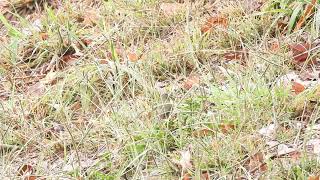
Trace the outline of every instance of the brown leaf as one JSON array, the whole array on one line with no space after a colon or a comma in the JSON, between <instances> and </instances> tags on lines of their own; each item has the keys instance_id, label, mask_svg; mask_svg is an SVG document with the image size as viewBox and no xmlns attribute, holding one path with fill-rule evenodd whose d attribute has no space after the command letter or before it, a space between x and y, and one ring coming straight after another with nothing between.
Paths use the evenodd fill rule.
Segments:
<instances>
[{"instance_id":1,"label":"brown leaf","mask_svg":"<svg viewBox=\"0 0 320 180\"><path fill-rule=\"evenodd\" d=\"M310 176L309 175L308 180L320 180L320 176L318 175L316 176Z\"/></svg>"},{"instance_id":2,"label":"brown leaf","mask_svg":"<svg viewBox=\"0 0 320 180\"><path fill-rule=\"evenodd\" d=\"M129 52L127 55L128 60L132 62L137 62L139 60L139 56L135 53L133 52Z\"/></svg>"},{"instance_id":3,"label":"brown leaf","mask_svg":"<svg viewBox=\"0 0 320 180\"><path fill-rule=\"evenodd\" d=\"M203 172L200 177L200 180L210 180L210 176L208 172Z\"/></svg>"},{"instance_id":4,"label":"brown leaf","mask_svg":"<svg viewBox=\"0 0 320 180\"><path fill-rule=\"evenodd\" d=\"M219 128L222 132L223 133L225 134L235 129L235 125L233 124L221 124L220 123Z\"/></svg>"},{"instance_id":5,"label":"brown leaf","mask_svg":"<svg viewBox=\"0 0 320 180\"><path fill-rule=\"evenodd\" d=\"M78 60L78 56L77 56L73 54L66 54L68 55L63 55L62 58L63 63L64 63L68 65L74 65Z\"/></svg>"},{"instance_id":6,"label":"brown leaf","mask_svg":"<svg viewBox=\"0 0 320 180\"><path fill-rule=\"evenodd\" d=\"M248 56L248 52L245 50L241 50L243 51L231 51L224 53L224 58L227 60L238 60L242 62L246 62L245 61Z\"/></svg>"},{"instance_id":7,"label":"brown leaf","mask_svg":"<svg viewBox=\"0 0 320 180\"><path fill-rule=\"evenodd\" d=\"M219 26L223 26L221 27L227 28L228 24L228 20L224 17L220 15L215 15L217 16L213 16L208 19L207 20L205 24L201 27L201 32L204 33L211 31L214 27Z\"/></svg>"},{"instance_id":8,"label":"brown leaf","mask_svg":"<svg viewBox=\"0 0 320 180\"><path fill-rule=\"evenodd\" d=\"M99 64L108 64L108 61L104 59L100 60L99 59Z\"/></svg>"},{"instance_id":9,"label":"brown leaf","mask_svg":"<svg viewBox=\"0 0 320 180\"><path fill-rule=\"evenodd\" d=\"M18 176L23 176L28 173L32 173L33 171L33 167L31 165L25 164L26 165L22 165L19 169L18 172Z\"/></svg>"},{"instance_id":10,"label":"brown leaf","mask_svg":"<svg viewBox=\"0 0 320 180\"><path fill-rule=\"evenodd\" d=\"M304 91L305 89L304 85L301 84L297 82L292 82L292 91L297 95Z\"/></svg>"},{"instance_id":11,"label":"brown leaf","mask_svg":"<svg viewBox=\"0 0 320 180\"><path fill-rule=\"evenodd\" d=\"M273 52L275 52L279 50L280 48L280 44L278 40L276 39L272 39L274 40L270 40L268 43L268 49Z\"/></svg>"},{"instance_id":12,"label":"brown leaf","mask_svg":"<svg viewBox=\"0 0 320 180\"><path fill-rule=\"evenodd\" d=\"M49 36L48 35L47 33L43 32L42 33L41 31L40 36L42 40L47 40Z\"/></svg>"},{"instance_id":13,"label":"brown leaf","mask_svg":"<svg viewBox=\"0 0 320 180\"><path fill-rule=\"evenodd\" d=\"M182 180L192 180L192 178L190 174L189 173L185 173L183 176Z\"/></svg>"},{"instance_id":14,"label":"brown leaf","mask_svg":"<svg viewBox=\"0 0 320 180\"><path fill-rule=\"evenodd\" d=\"M300 30L305 21L308 17L310 17L311 14L313 10L317 3L317 0L312 0L311 3L306 6L306 9L303 15L302 15L297 23L297 24L294 31L296 31Z\"/></svg>"},{"instance_id":15,"label":"brown leaf","mask_svg":"<svg viewBox=\"0 0 320 180\"><path fill-rule=\"evenodd\" d=\"M197 130L196 130L191 134L195 137L203 137L208 136L213 134L213 131L209 129L199 129Z\"/></svg>"},{"instance_id":16,"label":"brown leaf","mask_svg":"<svg viewBox=\"0 0 320 180\"><path fill-rule=\"evenodd\" d=\"M198 85L200 83L200 79L199 75L193 74L194 75L190 75L185 81L183 85L183 87L187 90L191 89L194 85Z\"/></svg>"},{"instance_id":17,"label":"brown leaf","mask_svg":"<svg viewBox=\"0 0 320 180\"><path fill-rule=\"evenodd\" d=\"M27 176L23 179L26 180L45 180L46 178L39 176L29 175L31 176Z\"/></svg>"},{"instance_id":18,"label":"brown leaf","mask_svg":"<svg viewBox=\"0 0 320 180\"><path fill-rule=\"evenodd\" d=\"M305 62L308 58L310 53L309 53L311 48L311 44L309 43L296 43L298 44L293 44L289 45L289 47L291 50L293 55L293 59L298 62L300 63L301 62Z\"/></svg>"},{"instance_id":19,"label":"brown leaf","mask_svg":"<svg viewBox=\"0 0 320 180\"><path fill-rule=\"evenodd\" d=\"M267 166L265 162L264 164L264 155L260 152L257 153L253 155L246 161L245 160L245 165L248 170L252 173L258 170L261 172L263 172L267 170Z\"/></svg>"}]
</instances>

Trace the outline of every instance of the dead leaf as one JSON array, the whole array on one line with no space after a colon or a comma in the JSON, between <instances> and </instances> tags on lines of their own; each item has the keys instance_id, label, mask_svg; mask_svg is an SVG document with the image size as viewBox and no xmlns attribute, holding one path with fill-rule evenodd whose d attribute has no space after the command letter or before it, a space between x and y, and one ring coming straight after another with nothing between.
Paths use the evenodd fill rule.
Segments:
<instances>
[{"instance_id":1,"label":"dead leaf","mask_svg":"<svg viewBox=\"0 0 320 180\"><path fill-rule=\"evenodd\" d=\"M23 179L26 180L46 180L46 178L40 176L30 175L31 176L27 176Z\"/></svg>"},{"instance_id":2,"label":"dead leaf","mask_svg":"<svg viewBox=\"0 0 320 180\"><path fill-rule=\"evenodd\" d=\"M200 177L200 180L210 180L210 176L208 172L203 172Z\"/></svg>"},{"instance_id":3,"label":"dead leaf","mask_svg":"<svg viewBox=\"0 0 320 180\"><path fill-rule=\"evenodd\" d=\"M248 52L245 50L241 50L243 51L230 51L223 54L225 55L223 55L226 60L238 60L244 63L245 63L245 61L248 56Z\"/></svg>"},{"instance_id":4,"label":"dead leaf","mask_svg":"<svg viewBox=\"0 0 320 180\"><path fill-rule=\"evenodd\" d=\"M235 125L233 124L221 124L220 123L219 128L222 132L223 133L225 134L235 129Z\"/></svg>"},{"instance_id":5,"label":"dead leaf","mask_svg":"<svg viewBox=\"0 0 320 180\"><path fill-rule=\"evenodd\" d=\"M292 91L297 95L304 91L305 90L305 86L297 82L292 82Z\"/></svg>"},{"instance_id":6,"label":"dead leaf","mask_svg":"<svg viewBox=\"0 0 320 180\"><path fill-rule=\"evenodd\" d=\"M277 127L275 124L270 124L269 126L262 128L259 130L259 134L266 137L270 138L274 138L273 137L275 134Z\"/></svg>"},{"instance_id":7,"label":"dead leaf","mask_svg":"<svg viewBox=\"0 0 320 180\"><path fill-rule=\"evenodd\" d=\"M320 139L312 139L307 142L307 146L311 146L312 152L313 153L319 155L320 155Z\"/></svg>"},{"instance_id":8,"label":"dead leaf","mask_svg":"<svg viewBox=\"0 0 320 180\"><path fill-rule=\"evenodd\" d=\"M132 62L137 62L139 60L139 56L135 53L133 52L129 52L127 55L128 60Z\"/></svg>"},{"instance_id":9,"label":"dead leaf","mask_svg":"<svg viewBox=\"0 0 320 180\"><path fill-rule=\"evenodd\" d=\"M177 3L161 3L160 5L160 9L166 17L167 16L172 16L177 14L185 10L185 5Z\"/></svg>"},{"instance_id":10,"label":"dead leaf","mask_svg":"<svg viewBox=\"0 0 320 180\"><path fill-rule=\"evenodd\" d=\"M196 130L191 134L195 137L203 137L208 136L213 134L213 131L209 129L199 129L197 130Z\"/></svg>"},{"instance_id":11,"label":"dead leaf","mask_svg":"<svg viewBox=\"0 0 320 180\"><path fill-rule=\"evenodd\" d=\"M47 33L43 32L40 33L40 38L43 40L47 40L49 36L48 35Z\"/></svg>"},{"instance_id":12,"label":"dead leaf","mask_svg":"<svg viewBox=\"0 0 320 180\"><path fill-rule=\"evenodd\" d=\"M183 176L182 180L192 180L192 178L190 174L189 173L185 173Z\"/></svg>"},{"instance_id":13,"label":"dead leaf","mask_svg":"<svg viewBox=\"0 0 320 180\"><path fill-rule=\"evenodd\" d=\"M268 43L268 49L272 52L277 52L280 48L280 43L278 39L273 39L269 41L268 41L267 45Z\"/></svg>"},{"instance_id":14,"label":"dead leaf","mask_svg":"<svg viewBox=\"0 0 320 180\"><path fill-rule=\"evenodd\" d=\"M309 18L314 8L315 6L316 8L317 0L312 0L311 3L309 3L306 7L304 14L300 17L299 21L298 21L294 31L296 31L300 30L302 26L305 22L306 19Z\"/></svg>"},{"instance_id":15,"label":"dead leaf","mask_svg":"<svg viewBox=\"0 0 320 180\"><path fill-rule=\"evenodd\" d=\"M289 146L284 144L280 144L279 146L278 144L277 155L279 157L280 157L284 155L287 155L296 151L296 149L294 148L289 147Z\"/></svg>"},{"instance_id":16,"label":"dead leaf","mask_svg":"<svg viewBox=\"0 0 320 180\"><path fill-rule=\"evenodd\" d=\"M194 75L190 75L185 81L183 85L183 87L187 90L191 89L193 86L198 85L199 85L200 81L200 79L199 75L193 74Z\"/></svg>"},{"instance_id":17,"label":"dead leaf","mask_svg":"<svg viewBox=\"0 0 320 180\"><path fill-rule=\"evenodd\" d=\"M27 174L31 174L33 171L33 167L31 165L25 164L21 166L18 171L18 176L23 176Z\"/></svg>"},{"instance_id":18,"label":"dead leaf","mask_svg":"<svg viewBox=\"0 0 320 180\"><path fill-rule=\"evenodd\" d=\"M310 176L309 175L308 180L320 180L320 176L319 175L317 176Z\"/></svg>"},{"instance_id":19,"label":"dead leaf","mask_svg":"<svg viewBox=\"0 0 320 180\"><path fill-rule=\"evenodd\" d=\"M108 61L104 59L100 60L99 59L99 64L108 64Z\"/></svg>"},{"instance_id":20,"label":"dead leaf","mask_svg":"<svg viewBox=\"0 0 320 180\"><path fill-rule=\"evenodd\" d=\"M78 56L74 54L66 54L68 55L63 55L62 58L62 62L65 64L70 65L74 65L78 60Z\"/></svg>"},{"instance_id":21,"label":"dead leaf","mask_svg":"<svg viewBox=\"0 0 320 180\"><path fill-rule=\"evenodd\" d=\"M207 19L206 23L201 27L201 32L203 33L210 32L214 27L218 26L222 26L223 28L227 28L228 24L228 20L224 16L218 15L214 15L216 16L213 16Z\"/></svg>"},{"instance_id":22,"label":"dead leaf","mask_svg":"<svg viewBox=\"0 0 320 180\"><path fill-rule=\"evenodd\" d=\"M267 165L264 161L264 157L263 153L259 152L253 155L246 161L245 162L245 167L252 173L256 172L257 171L263 172L267 170Z\"/></svg>"},{"instance_id":23,"label":"dead leaf","mask_svg":"<svg viewBox=\"0 0 320 180\"><path fill-rule=\"evenodd\" d=\"M308 58L310 54L311 44L309 43L296 43L298 44L293 44L289 45L289 47L291 50L293 55L293 59L298 63L305 62Z\"/></svg>"},{"instance_id":24,"label":"dead leaf","mask_svg":"<svg viewBox=\"0 0 320 180\"><path fill-rule=\"evenodd\" d=\"M180 151L181 157L180 162L179 160L179 164L182 168L182 172L183 172L188 169L191 169L192 167L191 159L191 155L190 148L186 149L188 150Z\"/></svg>"},{"instance_id":25,"label":"dead leaf","mask_svg":"<svg viewBox=\"0 0 320 180\"><path fill-rule=\"evenodd\" d=\"M44 95L44 94L46 91L46 86L40 81L27 88L27 91L26 91L28 95L38 97Z\"/></svg>"}]
</instances>

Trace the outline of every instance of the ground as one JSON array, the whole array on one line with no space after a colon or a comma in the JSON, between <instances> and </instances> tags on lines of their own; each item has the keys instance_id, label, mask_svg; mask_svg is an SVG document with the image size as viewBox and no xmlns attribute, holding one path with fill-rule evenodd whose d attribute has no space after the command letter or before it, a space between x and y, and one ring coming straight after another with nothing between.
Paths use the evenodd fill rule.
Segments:
<instances>
[{"instance_id":1,"label":"ground","mask_svg":"<svg viewBox=\"0 0 320 180\"><path fill-rule=\"evenodd\" d=\"M0 21L0 115L1 151L0 176L6 179L191 179L320 179L320 128L318 103L320 90L318 53L319 35L319 14L317 1L271 0L200 0L196 1L134 0L99 1L95 0L78 1L74 0L19 0L15 1L0 1L1 16Z\"/></svg>"}]
</instances>

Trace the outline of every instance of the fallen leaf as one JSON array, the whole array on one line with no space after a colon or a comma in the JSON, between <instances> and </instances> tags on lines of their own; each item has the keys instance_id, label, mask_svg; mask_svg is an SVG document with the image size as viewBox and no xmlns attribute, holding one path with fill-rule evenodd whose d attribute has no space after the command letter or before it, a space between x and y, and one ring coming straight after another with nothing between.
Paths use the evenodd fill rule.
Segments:
<instances>
[{"instance_id":1,"label":"fallen leaf","mask_svg":"<svg viewBox=\"0 0 320 180\"><path fill-rule=\"evenodd\" d=\"M307 146L311 146L312 149L312 153L320 155L320 139L312 139L307 142Z\"/></svg>"},{"instance_id":2,"label":"fallen leaf","mask_svg":"<svg viewBox=\"0 0 320 180\"><path fill-rule=\"evenodd\" d=\"M276 52L280 49L280 45L279 40L275 39L273 39L269 41L268 44L268 49L272 52Z\"/></svg>"},{"instance_id":3,"label":"fallen leaf","mask_svg":"<svg viewBox=\"0 0 320 180\"><path fill-rule=\"evenodd\" d=\"M289 47L291 50L293 55L293 59L297 62L299 63L304 62L308 59L310 53L309 53L311 48L311 44L309 43L298 43L296 44L290 44Z\"/></svg>"},{"instance_id":4,"label":"fallen leaf","mask_svg":"<svg viewBox=\"0 0 320 180\"><path fill-rule=\"evenodd\" d=\"M257 171L263 172L267 170L267 165L264 161L264 157L263 153L259 152L253 155L246 161L245 160L245 165L246 169L247 169L252 173L256 172Z\"/></svg>"},{"instance_id":5,"label":"fallen leaf","mask_svg":"<svg viewBox=\"0 0 320 180\"><path fill-rule=\"evenodd\" d=\"M233 124L221 124L220 123L219 128L222 132L222 133L226 134L226 133L230 132L230 131L235 129L235 125Z\"/></svg>"},{"instance_id":6,"label":"fallen leaf","mask_svg":"<svg viewBox=\"0 0 320 180\"><path fill-rule=\"evenodd\" d=\"M288 154L296 151L296 149L294 148L289 147L289 146L284 144L280 144L279 146L278 144L277 155L279 157L280 157L284 155L288 155Z\"/></svg>"},{"instance_id":7,"label":"fallen leaf","mask_svg":"<svg viewBox=\"0 0 320 180\"><path fill-rule=\"evenodd\" d=\"M47 33L43 32L40 33L40 38L43 40L47 40L49 36L48 35Z\"/></svg>"},{"instance_id":8,"label":"fallen leaf","mask_svg":"<svg viewBox=\"0 0 320 180\"><path fill-rule=\"evenodd\" d=\"M304 91L305 90L305 86L297 82L292 82L292 91L297 95Z\"/></svg>"},{"instance_id":9,"label":"fallen leaf","mask_svg":"<svg viewBox=\"0 0 320 180\"><path fill-rule=\"evenodd\" d=\"M27 174L31 174L33 171L33 167L31 165L25 164L21 166L18 171L18 176L23 176Z\"/></svg>"},{"instance_id":10,"label":"fallen leaf","mask_svg":"<svg viewBox=\"0 0 320 180\"><path fill-rule=\"evenodd\" d=\"M208 136L213 134L213 131L209 129L199 129L197 130L196 130L191 134L195 137L203 137Z\"/></svg>"},{"instance_id":11,"label":"fallen leaf","mask_svg":"<svg viewBox=\"0 0 320 180\"><path fill-rule=\"evenodd\" d=\"M225 55L223 55L226 60L239 60L244 62L244 61L248 56L248 52L245 50L241 50L243 51L230 51L223 54Z\"/></svg>"},{"instance_id":12,"label":"fallen leaf","mask_svg":"<svg viewBox=\"0 0 320 180\"><path fill-rule=\"evenodd\" d=\"M308 180L320 180L320 176L319 175L317 176L310 176L309 175Z\"/></svg>"},{"instance_id":13,"label":"fallen leaf","mask_svg":"<svg viewBox=\"0 0 320 180\"><path fill-rule=\"evenodd\" d=\"M262 128L259 130L259 134L266 137L270 138L274 138L273 137L275 134L277 127L275 124L270 124L269 126Z\"/></svg>"},{"instance_id":14,"label":"fallen leaf","mask_svg":"<svg viewBox=\"0 0 320 180\"><path fill-rule=\"evenodd\" d=\"M200 177L200 180L210 180L210 176L208 172L203 172Z\"/></svg>"},{"instance_id":15,"label":"fallen leaf","mask_svg":"<svg viewBox=\"0 0 320 180\"><path fill-rule=\"evenodd\" d=\"M192 178L190 174L189 173L185 173L183 176L182 180L192 180Z\"/></svg>"},{"instance_id":16,"label":"fallen leaf","mask_svg":"<svg viewBox=\"0 0 320 180\"><path fill-rule=\"evenodd\" d=\"M30 175L31 176L27 176L23 179L26 180L45 180L46 178L40 176Z\"/></svg>"},{"instance_id":17,"label":"fallen leaf","mask_svg":"<svg viewBox=\"0 0 320 180\"><path fill-rule=\"evenodd\" d=\"M99 59L99 64L108 64L108 61L104 59L100 60Z\"/></svg>"},{"instance_id":18,"label":"fallen leaf","mask_svg":"<svg viewBox=\"0 0 320 180\"><path fill-rule=\"evenodd\" d=\"M36 83L27 88L27 91L26 91L28 95L38 97L44 95L44 94L46 91L46 86L40 81Z\"/></svg>"},{"instance_id":19,"label":"fallen leaf","mask_svg":"<svg viewBox=\"0 0 320 180\"><path fill-rule=\"evenodd\" d=\"M312 0L306 7L304 14L301 16L297 23L296 28L295 26L295 31L296 31L300 30L302 26L305 22L306 19L309 18L313 10L316 6L317 2L317 0Z\"/></svg>"},{"instance_id":20,"label":"fallen leaf","mask_svg":"<svg viewBox=\"0 0 320 180\"><path fill-rule=\"evenodd\" d=\"M192 168L191 157L191 153L188 147L188 150L182 151L180 151L181 157L180 161L179 162L179 166L180 164L182 168L182 172L183 172L188 169L191 169Z\"/></svg>"},{"instance_id":21,"label":"fallen leaf","mask_svg":"<svg viewBox=\"0 0 320 180\"><path fill-rule=\"evenodd\" d=\"M81 41L85 46L89 46L93 41L90 39L81 39Z\"/></svg>"},{"instance_id":22,"label":"fallen leaf","mask_svg":"<svg viewBox=\"0 0 320 180\"><path fill-rule=\"evenodd\" d=\"M132 62L136 62L140 59L139 58L136 53L132 52L129 52L127 55L128 60Z\"/></svg>"},{"instance_id":23,"label":"fallen leaf","mask_svg":"<svg viewBox=\"0 0 320 180\"><path fill-rule=\"evenodd\" d=\"M77 56L73 54L66 54L68 55L63 55L62 58L62 62L68 65L74 65L78 60L78 56Z\"/></svg>"},{"instance_id":24,"label":"fallen leaf","mask_svg":"<svg viewBox=\"0 0 320 180\"><path fill-rule=\"evenodd\" d=\"M200 83L200 79L199 75L192 74L194 75L190 75L185 81L183 85L183 87L187 90L191 89L192 87L199 84Z\"/></svg>"},{"instance_id":25,"label":"fallen leaf","mask_svg":"<svg viewBox=\"0 0 320 180\"><path fill-rule=\"evenodd\" d=\"M213 16L207 19L206 23L201 27L201 32L204 33L211 31L214 27L219 26L223 26L221 27L227 28L228 24L228 20L224 17L220 15L215 15L217 16Z\"/></svg>"},{"instance_id":26,"label":"fallen leaf","mask_svg":"<svg viewBox=\"0 0 320 180\"><path fill-rule=\"evenodd\" d=\"M177 14L185 10L185 5L177 3L161 3L160 5L160 9L166 17L167 16L172 16Z\"/></svg>"}]
</instances>

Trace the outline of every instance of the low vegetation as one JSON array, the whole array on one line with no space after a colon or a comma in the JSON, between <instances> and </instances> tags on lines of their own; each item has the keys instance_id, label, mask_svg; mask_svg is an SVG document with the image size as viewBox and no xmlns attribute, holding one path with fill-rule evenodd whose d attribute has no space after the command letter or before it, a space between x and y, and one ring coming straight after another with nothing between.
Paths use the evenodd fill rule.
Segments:
<instances>
[{"instance_id":1,"label":"low vegetation","mask_svg":"<svg viewBox=\"0 0 320 180\"><path fill-rule=\"evenodd\" d=\"M319 2L315 0L231 0L227 1L211 0L186 1L128 0L105 1L89 0L80 1L38 0L18 0L14 1L0 1L0 100L0 153L0 177L15 179L156 179L198 179L202 180L217 179L319 179L320 138L319 103L320 87L319 82Z\"/></svg>"}]
</instances>

